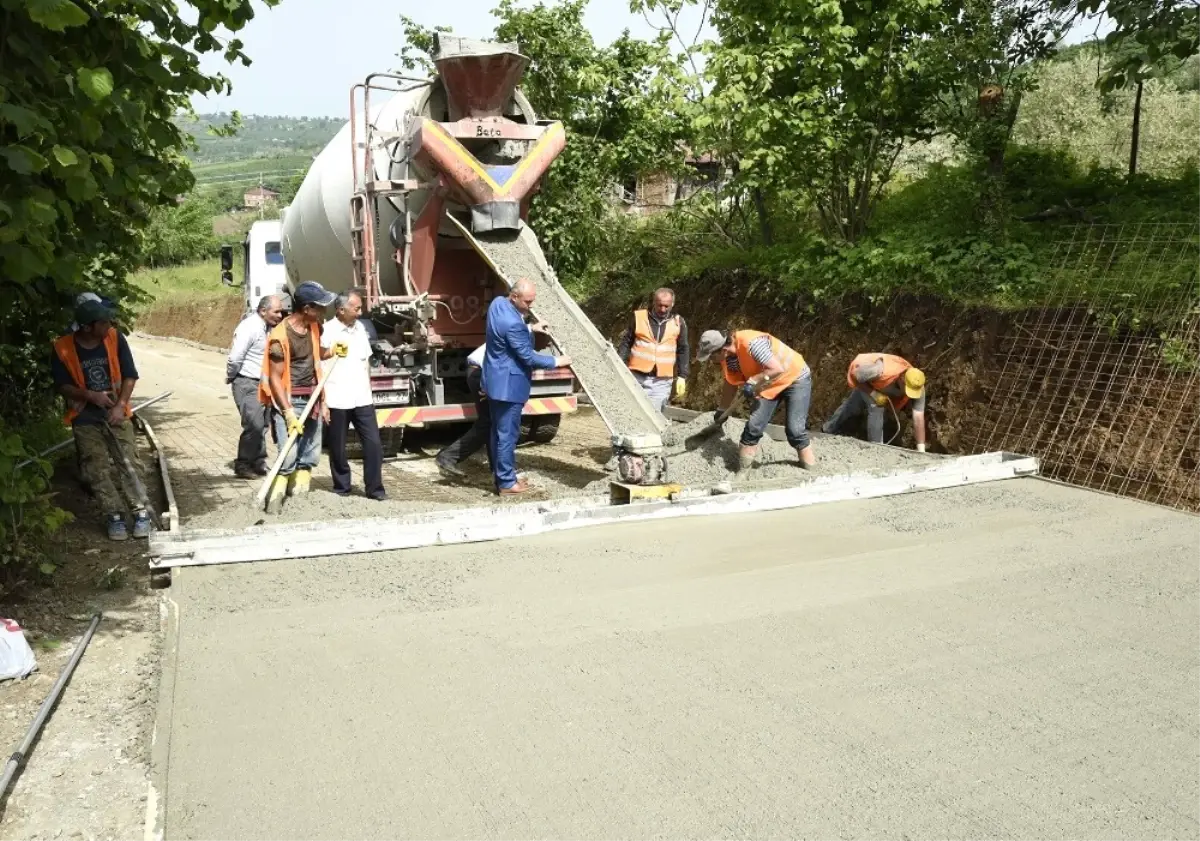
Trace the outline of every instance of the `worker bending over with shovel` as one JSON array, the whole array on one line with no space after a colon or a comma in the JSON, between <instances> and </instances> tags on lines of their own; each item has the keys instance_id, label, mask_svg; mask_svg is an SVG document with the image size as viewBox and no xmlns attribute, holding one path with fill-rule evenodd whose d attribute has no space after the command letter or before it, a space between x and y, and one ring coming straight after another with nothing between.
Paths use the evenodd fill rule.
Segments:
<instances>
[{"instance_id":1,"label":"worker bending over with shovel","mask_svg":"<svg viewBox=\"0 0 1200 841\"><path fill-rule=\"evenodd\" d=\"M856 356L850 364L847 374L847 380L851 393L822 427L822 431L829 434L844 434L850 423L865 413L867 417L868 440L873 443L883 443L884 409L890 405L896 414L911 404L915 440L918 452L925 452L926 442L925 405L926 407L925 374L900 356L881 353L864 353Z\"/></svg>"},{"instance_id":2,"label":"worker bending over with shovel","mask_svg":"<svg viewBox=\"0 0 1200 841\"><path fill-rule=\"evenodd\" d=\"M321 329L325 308L334 302L336 296L315 282L307 281L296 287L293 296L293 312L268 332L258 399L270 409L272 431L277 447L281 450L287 447L290 434L299 436L285 458L267 494L267 511L273 513L281 511L284 496L306 494L310 488L312 471L319 461L322 443L322 411L315 405L302 426L298 418L307 401L305 396L294 395L293 389L315 387L324 375L318 360L347 356L348 344L341 340L328 349L321 348Z\"/></svg>"},{"instance_id":3,"label":"worker bending over with shovel","mask_svg":"<svg viewBox=\"0 0 1200 841\"><path fill-rule=\"evenodd\" d=\"M63 421L72 427L83 479L90 487L104 514L107 536L113 540L126 540L129 535L125 514L127 500L132 513L134 538L149 538L152 524L146 499L139 494L131 471L141 472L129 400L139 376L126 338L113 325L114 313L98 299L83 299L75 308L75 331L54 341L51 363L53 380L68 405ZM117 489L119 483L124 493L124 501ZM114 470L119 479L114 481Z\"/></svg>"},{"instance_id":4,"label":"worker bending over with shovel","mask_svg":"<svg viewBox=\"0 0 1200 841\"><path fill-rule=\"evenodd\" d=\"M729 413L739 393L755 402L754 408L743 430L740 443L738 470L746 470L752 465L758 445L780 401L786 404L785 429L788 443L796 449L800 465L805 468L813 467L815 460L806 426L812 388L811 372L801 355L773 336L761 331L743 330L726 333L709 329L703 333L699 342L697 359L702 362L712 357L721 364L725 379L717 415Z\"/></svg>"}]
</instances>

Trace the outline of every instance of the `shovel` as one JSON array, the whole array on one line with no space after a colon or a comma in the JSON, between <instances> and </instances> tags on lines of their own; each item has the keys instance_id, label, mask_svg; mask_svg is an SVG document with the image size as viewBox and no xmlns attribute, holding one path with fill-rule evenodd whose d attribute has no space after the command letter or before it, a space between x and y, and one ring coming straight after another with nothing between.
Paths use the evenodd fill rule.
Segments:
<instances>
[{"instance_id":1,"label":"shovel","mask_svg":"<svg viewBox=\"0 0 1200 841\"><path fill-rule=\"evenodd\" d=\"M286 458L299 437L298 433L290 433L284 446L280 448L277 458L257 494L257 507L262 508L269 493L270 489ZM312 393L299 419L299 423L302 428L316 405L324 389L326 383L336 367L340 357L334 356L330 365Z\"/></svg>"},{"instance_id":2,"label":"shovel","mask_svg":"<svg viewBox=\"0 0 1200 841\"><path fill-rule=\"evenodd\" d=\"M735 394L727 410L717 412L712 422L707 426L684 439L683 445L685 451L690 451L695 449L706 440L719 431L740 403L741 395L740 391Z\"/></svg>"},{"instance_id":3,"label":"shovel","mask_svg":"<svg viewBox=\"0 0 1200 841\"><path fill-rule=\"evenodd\" d=\"M161 531L163 526L155 509L150 503L147 490L141 478L133 467L123 448L108 423L104 422L101 426L107 436L110 451L118 457L131 481L136 497L135 501L138 506L148 512L155 527ZM128 419L126 423L132 423Z\"/></svg>"}]
</instances>

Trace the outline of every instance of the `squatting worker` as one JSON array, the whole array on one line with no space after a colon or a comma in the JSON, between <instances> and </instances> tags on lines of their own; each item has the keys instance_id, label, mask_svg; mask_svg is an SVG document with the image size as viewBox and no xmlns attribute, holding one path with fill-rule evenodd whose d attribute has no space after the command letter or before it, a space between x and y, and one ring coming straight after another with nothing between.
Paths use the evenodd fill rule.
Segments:
<instances>
[{"instance_id":1,"label":"squatting worker","mask_svg":"<svg viewBox=\"0 0 1200 841\"><path fill-rule=\"evenodd\" d=\"M270 410L272 431L277 447L284 449L292 432L299 437L284 460L267 498L267 511L278 513L287 494L305 494L311 486L311 473L319 461L322 441L322 412L320 406L315 406L303 426L298 419L308 399L306 395L293 395L293 389L315 387L323 375L317 360L344 353L349 349L341 342L330 351L321 348L320 337L325 308L337 297L316 282L306 281L298 285L293 294L294 311L269 332L259 388L259 401Z\"/></svg>"},{"instance_id":2,"label":"squatting worker","mask_svg":"<svg viewBox=\"0 0 1200 841\"><path fill-rule=\"evenodd\" d=\"M448 478L459 480L466 478L466 473L458 466L482 448L488 447L489 466L491 462L491 413L489 403L482 387L482 366L487 347L486 343L474 350L467 358L467 386L475 405L476 417L474 424L460 437L437 453L435 460L440 473ZM546 333L545 326L539 322L527 325L530 331L536 333Z\"/></svg>"},{"instance_id":3,"label":"squatting worker","mask_svg":"<svg viewBox=\"0 0 1200 841\"><path fill-rule=\"evenodd\" d=\"M372 397L370 379L370 336L361 317L363 299L355 292L347 292L337 296L334 302L335 317L324 324L321 337L321 348L331 350L340 343L346 345L347 352L330 371L327 363L324 402L328 411L330 462L334 493L345 497L351 493L351 475L346 450L348 428L352 422L363 451L364 492L367 497L379 501L387 499L382 480L382 444Z\"/></svg>"},{"instance_id":4,"label":"squatting worker","mask_svg":"<svg viewBox=\"0 0 1200 841\"><path fill-rule=\"evenodd\" d=\"M796 449L801 466L807 468L814 465L815 459L806 427L812 388L811 372L801 355L771 335L760 331L744 330L726 333L710 329L703 333L699 343L697 359L703 361L712 357L721 363L725 380L720 399L720 412L730 406L740 388L743 394L756 402L742 433L739 452L739 470L751 467L759 443L780 401L786 404L785 429L788 443Z\"/></svg>"},{"instance_id":5,"label":"squatting worker","mask_svg":"<svg viewBox=\"0 0 1200 841\"><path fill-rule=\"evenodd\" d=\"M58 390L66 399L64 422L71 426L83 479L90 487L104 515L107 535L111 540L126 540L129 534L125 517L126 503L132 515L133 537L146 539L152 530L149 512L138 503L138 495L122 458L122 453L135 471L141 472L131 414L130 401L138 376L133 357L125 337L113 326L114 312L99 300L85 299L75 307L74 316L77 330L54 341L51 361L52 375Z\"/></svg>"},{"instance_id":6,"label":"squatting worker","mask_svg":"<svg viewBox=\"0 0 1200 841\"><path fill-rule=\"evenodd\" d=\"M866 413L868 440L874 443L882 443L886 407L890 404L897 414L911 404L915 441L918 452L925 452L926 446L925 410L926 406L925 374L900 356L881 353L864 353L856 356L850 364L847 374L847 380L851 393L822 427L822 431L831 434L844 434L849 424Z\"/></svg>"},{"instance_id":7,"label":"squatting worker","mask_svg":"<svg viewBox=\"0 0 1200 841\"><path fill-rule=\"evenodd\" d=\"M233 398L241 419L242 431L239 437L234 472L239 478L252 479L268 474L265 433L267 418L266 408L258 399L258 387L261 375L268 331L277 326L283 317L283 301L277 294L261 298L254 313L247 314L235 329L226 365L226 383L231 386Z\"/></svg>"},{"instance_id":8,"label":"squatting worker","mask_svg":"<svg viewBox=\"0 0 1200 841\"><path fill-rule=\"evenodd\" d=\"M530 395L533 370L568 366L572 363L569 356L555 357L535 352L525 318L536 298L536 288L530 280L522 278L515 283L507 297L496 297L489 306L486 322L486 342L482 370L483 391L490 402L492 471L497 492L501 495L520 494L529 490L527 483L517 477L515 466L515 452L520 432L520 420L523 407Z\"/></svg>"},{"instance_id":9,"label":"squatting worker","mask_svg":"<svg viewBox=\"0 0 1200 841\"><path fill-rule=\"evenodd\" d=\"M680 400L685 396L689 362L689 351L687 325L681 316L673 312L675 297L673 290L664 287L654 291L651 308L636 310L630 323L619 342L618 353L630 369L655 409L661 413L671 395Z\"/></svg>"}]
</instances>

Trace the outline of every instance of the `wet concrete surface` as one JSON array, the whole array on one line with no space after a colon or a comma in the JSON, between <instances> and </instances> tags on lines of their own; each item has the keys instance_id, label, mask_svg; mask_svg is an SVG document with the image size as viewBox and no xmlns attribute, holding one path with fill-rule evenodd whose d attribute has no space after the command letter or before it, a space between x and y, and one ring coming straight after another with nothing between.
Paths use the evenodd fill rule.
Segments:
<instances>
[{"instance_id":1,"label":"wet concrete surface","mask_svg":"<svg viewBox=\"0 0 1200 841\"><path fill-rule=\"evenodd\" d=\"M177 653L166 794L167 838L1051 837L1184 838L1199 834L1196 746L1200 734L1198 640L1200 526L1194 517L1028 478L956 489L781 512L609 526L500 542L308 560L176 570L172 596L178 608Z\"/></svg>"}]
</instances>

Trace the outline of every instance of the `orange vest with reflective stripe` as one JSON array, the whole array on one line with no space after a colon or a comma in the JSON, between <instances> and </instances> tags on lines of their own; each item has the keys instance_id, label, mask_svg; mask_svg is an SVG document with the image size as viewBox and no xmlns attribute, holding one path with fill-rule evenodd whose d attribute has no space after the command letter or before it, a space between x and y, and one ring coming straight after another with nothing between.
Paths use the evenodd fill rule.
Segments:
<instances>
[{"instance_id":1,"label":"orange vest with reflective stripe","mask_svg":"<svg viewBox=\"0 0 1200 841\"><path fill-rule=\"evenodd\" d=\"M880 391L893 385L897 380L902 379L906 371L912 367L911 363L898 355L875 353L858 354L852 361L847 372L847 381L852 389L858 388L859 384L855 376L858 367L872 364L878 360L882 359L884 364L883 374L868 383L873 390ZM907 396L903 394L898 397L886 395L896 409L904 408L910 400Z\"/></svg>"},{"instance_id":2,"label":"orange vest with reflective stripe","mask_svg":"<svg viewBox=\"0 0 1200 841\"><path fill-rule=\"evenodd\" d=\"M259 399L262 404L268 406L275 405L269 384L270 372L270 346L272 342L280 342L284 356L283 363L282 382L285 394L290 401L291 395L290 362L290 341L287 334L287 320L285 319L269 331L263 356L262 371L258 392ZM309 335L312 341L312 350L314 358L314 369L318 384L323 378L323 367L320 363L321 341L320 325L314 322L309 325Z\"/></svg>"},{"instance_id":3,"label":"orange vest with reflective stripe","mask_svg":"<svg viewBox=\"0 0 1200 841\"><path fill-rule=\"evenodd\" d=\"M635 312L635 328L634 339L631 346L628 366L631 370L660 377L674 377L678 338L681 332L679 315L673 315L665 322L661 341L656 341L650 324L648 311L644 309Z\"/></svg>"},{"instance_id":4,"label":"orange vest with reflective stripe","mask_svg":"<svg viewBox=\"0 0 1200 841\"><path fill-rule=\"evenodd\" d=\"M801 355L774 337L762 331L743 330L733 333L733 353L737 356L741 372L731 372L727 363L728 354L721 361L726 381L732 385L742 385L750 378L762 372L763 368L751 354L749 349L751 342L760 337L765 336L770 339L772 353L784 369L784 373L759 395L765 398L773 399L794 382L804 371L805 363Z\"/></svg>"},{"instance_id":5,"label":"orange vest with reflective stripe","mask_svg":"<svg viewBox=\"0 0 1200 841\"><path fill-rule=\"evenodd\" d=\"M77 387L88 390L78 355L74 334L58 337L53 344L55 352L73 379ZM110 329L104 338L103 343L109 365L110 379L114 396L119 393L122 380L118 350L118 333L116 329ZM85 406L85 402L67 400L67 409L64 415L64 424L69 425ZM126 418L133 414L128 404L124 408Z\"/></svg>"}]
</instances>

